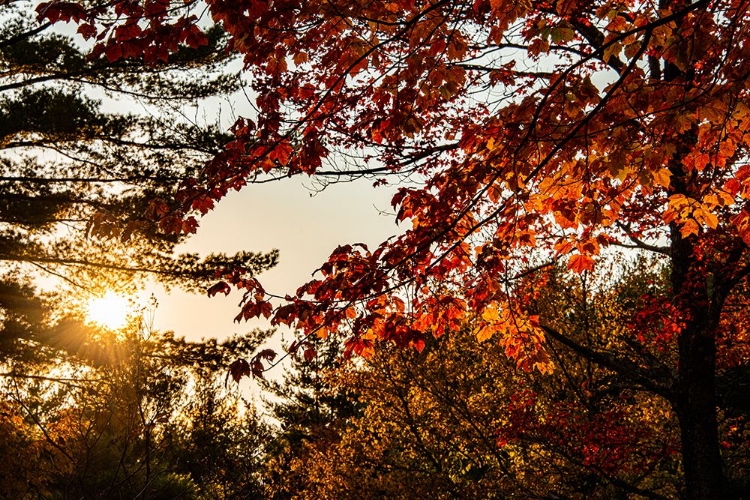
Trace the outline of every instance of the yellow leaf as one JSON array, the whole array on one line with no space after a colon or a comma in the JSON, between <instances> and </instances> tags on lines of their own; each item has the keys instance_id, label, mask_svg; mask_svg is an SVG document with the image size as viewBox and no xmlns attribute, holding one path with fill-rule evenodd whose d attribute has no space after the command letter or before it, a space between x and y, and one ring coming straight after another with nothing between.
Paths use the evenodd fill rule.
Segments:
<instances>
[{"instance_id":1,"label":"yellow leaf","mask_svg":"<svg viewBox=\"0 0 750 500\"><path fill-rule=\"evenodd\" d=\"M500 320L499 313L495 307L488 307L482 312L482 317L487 323L496 322Z\"/></svg>"},{"instance_id":2,"label":"yellow leaf","mask_svg":"<svg viewBox=\"0 0 750 500\"><path fill-rule=\"evenodd\" d=\"M705 221L706 225L712 229L718 228L717 227L719 222L717 217L713 212L707 211L705 213Z\"/></svg>"},{"instance_id":3,"label":"yellow leaf","mask_svg":"<svg viewBox=\"0 0 750 500\"><path fill-rule=\"evenodd\" d=\"M696 221L691 219L685 221L680 229L681 234L683 238L686 238L692 234L698 235L700 229Z\"/></svg>"},{"instance_id":4,"label":"yellow leaf","mask_svg":"<svg viewBox=\"0 0 750 500\"><path fill-rule=\"evenodd\" d=\"M609 61L610 57L618 57L622 49L622 44L618 42L610 45L605 49L603 56L603 61Z\"/></svg>"},{"instance_id":5,"label":"yellow leaf","mask_svg":"<svg viewBox=\"0 0 750 500\"><path fill-rule=\"evenodd\" d=\"M733 196L729 193L725 191L720 191L719 194L723 203L723 205L730 206L728 205L733 205L735 201Z\"/></svg>"},{"instance_id":6,"label":"yellow leaf","mask_svg":"<svg viewBox=\"0 0 750 500\"><path fill-rule=\"evenodd\" d=\"M720 199L719 198L716 194L711 193L704 196L703 201L704 205L706 205L710 207L714 207L719 206L722 204Z\"/></svg>"},{"instance_id":7,"label":"yellow leaf","mask_svg":"<svg viewBox=\"0 0 750 500\"><path fill-rule=\"evenodd\" d=\"M641 43L639 39L639 41L630 43L626 43L624 53L626 58L629 59L633 58L639 51L641 47Z\"/></svg>"},{"instance_id":8,"label":"yellow leaf","mask_svg":"<svg viewBox=\"0 0 750 500\"><path fill-rule=\"evenodd\" d=\"M681 194L676 194L669 197L669 205L673 210L678 211L684 207L690 204L690 199L685 196Z\"/></svg>"},{"instance_id":9,"label":"yellow leaf","mask_svg":"<svg viewBox=\"0 0 750 500\"><path fill-rule=\"evenodd\" d=\"M717 227L718 223L718 218L709 210L702 208L696 208L693 214L694 218L699 222L708 226L713 229Z\"/></svg>"},{"instance_id":10,"label":"yellow leaf","mask_svg":"<svg viewBox=\"0 0 750 500\"><path fill-rule=\"evenodd\" d=\"M631 169L623 166L617 173L616 178L617 179L622 182L623 181L624 181L631 172Z\"/></svg>"},{"instance_id":11,"label":"yellow leaf","mask_svg":"<svg viewBox=\"0 0 750 500\"><path fill-rule=\"evenodd\" d=\"M575 33L572 29L565 27L556 27L552 29L550 35L553 43L563 43L571 41L575 38Z\"/></svg>"},{"instance_id":12,"label":"yellow leaf","mask_svg":"<svg viewBox=\"0 0 750 500\"><path fill-rule=\"evenodd\" d=\"M657 184L664 187L669 187L670 183L671 172L667 168L663 168L653 173L654 181Z\"/></svg>"},{"instance_id":13,"label":"yellow leaf","mask_svg":"<svg viewBox=\"0 0 750 500\"><path fill-rule=\"evenodd\" d=\"M476 335L477 339L480 343L490 339L494 333L494 328L486 325L476 330Z\"/></svg>"}]
</instances>

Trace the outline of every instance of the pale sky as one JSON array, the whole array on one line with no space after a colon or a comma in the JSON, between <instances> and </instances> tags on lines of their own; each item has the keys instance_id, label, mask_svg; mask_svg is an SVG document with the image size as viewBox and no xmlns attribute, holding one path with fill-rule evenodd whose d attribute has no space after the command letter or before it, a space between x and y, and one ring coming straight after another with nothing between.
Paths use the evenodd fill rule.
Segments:
<instances>
[{"instance_id":1,"label":"pale sky","mask_svg":"<svg viewBox=\"0 0 750 500\"><path fill-rule=\"evenodd\" d=\"M372 188L372 181L364 180L333 185L311 197L308 180L293 178L271 183L247 186L240 193L233 193L218 203L217 208L203 218L197 234L177 250L205 254L213 252L264 251L276 248L280 250L279 265L258 277L267 291L278 295L293 294L327 258L337 245L351 243L365 243L372 249L385 239L401 231L393 216L381 215L378 210L389 211L393 188L386 187ZM212 337L223 338L233 333L243 333L257 326L268 326L267 322L234 323L233 319L239 312L238 304L242 294L235 290L227 297L221 295L211 298L189 294L174 289L169 295L155 287L158 303L154 325L157 330L170 330L191 340Z\"/></svg>"}]
</instances>

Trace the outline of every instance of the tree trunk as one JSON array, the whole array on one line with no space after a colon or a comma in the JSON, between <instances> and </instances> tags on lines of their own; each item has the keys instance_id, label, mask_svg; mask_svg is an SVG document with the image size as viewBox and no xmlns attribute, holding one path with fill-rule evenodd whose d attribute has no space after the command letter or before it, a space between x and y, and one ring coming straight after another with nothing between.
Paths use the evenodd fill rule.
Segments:
<instances>
[{"instance_id":1,"label":"tree trunk","mask_svg":"<svg viewBox=\"0 0 750 500\"><path fill-rule=\"evenodd\" d=\"M691 241L682 237L677 227L673 225L671 238L672 282L675 303L685 315L686 324L678 340L679 360L674 395L673 407L680 425L683 468L686 493L685 497L690 500L715 500L726 499L726 487L719 444L716 389L715 385L716 351L715 331L718 325L721 306L713 303L706 285L706 270L701 268L694 256L694 247Z\"/></svg>"},{"instance_id":2,"label":"tree trunk","mask_svg":"<svg viewBox=\"0 0 750 500\"><path fill-rule=\"evenodd\" d=\"M679 365L674 407L680 426L682 449L682 456L686 493L686 498L692 500L717 500L727 498L719 446L716 406L715 377L715 342L712 336L704 332L684 331L679 341Z\"/></svg>"}]
</instances>

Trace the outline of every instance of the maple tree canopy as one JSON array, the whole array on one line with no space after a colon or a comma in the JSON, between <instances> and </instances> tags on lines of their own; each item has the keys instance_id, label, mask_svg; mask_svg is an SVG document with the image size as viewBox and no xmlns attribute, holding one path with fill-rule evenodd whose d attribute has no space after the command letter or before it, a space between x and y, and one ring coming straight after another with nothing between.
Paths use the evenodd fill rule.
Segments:
<instances>
[{"instance_id":1,"label":"maple tree canopy","mask_svg":"<svg viewBox=\"0 0 750 500\"><path fill-rule=\"evenodd\" d=\"M348 353L367 354L379 339L422 348L425 338L475 320L478 339L496 338L522 369L551 369L542 343L550 336L564 343L566 337L529 312L512 284L532 268L560 260L577 273L593 270L603 249L638 248L666 256L671 266L671 306L679 320L679 363L668 382L653 382L650 388L670 399L681 421L687 490L697 498L721 498L721 463L716 438L714 380L720 319L726 299L750 271L746 254L750 236L750 166L746 165L749 126L748 77L750 73L748 2L744 0L639 0L309 1L207 0L208 12L230 35L230 49L242 55L256 96L257 114L236 121L233 141L179 190L182 209L158 220L164 231L195 232L197 220L228 192L269 176L374 177L377 184L404 180L392 202L405 232L372 249L356 244L338 247L316 277L275 308L258 280L240 270L229 270L212 292L228 292L231 284L246 291L239 320L262 315L311 335L344 334ZM98 40L93 53L114 60L129 56L161 61L181 44L203 44L193 2L119 1L91 9L72 2L46 2L37 8L41 19L77 21L82 35ZM112 14L111 23L96 20Z\"/></svg>"}]
</instances>

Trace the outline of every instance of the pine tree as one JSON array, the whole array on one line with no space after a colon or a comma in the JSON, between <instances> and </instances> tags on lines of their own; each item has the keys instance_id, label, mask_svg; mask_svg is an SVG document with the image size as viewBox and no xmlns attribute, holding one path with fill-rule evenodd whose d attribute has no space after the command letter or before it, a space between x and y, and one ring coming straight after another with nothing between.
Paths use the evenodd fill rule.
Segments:
<instances>
[{"instance_id":1,"label":"pine tree","mask_svg":"<svg viewBox=\"0 0 750 500\"><path fill-rule=\"evenodd\" d=\"M29 499L35 498L192 499L233 498L258 498L261 446L266 440L267 428L253 407L240 400L233 386L227 388L223 383L225 368L238 353L250 356L267 337L267 333L258 331L223 341L188 342L169 333L154 332L145 340L137 323L116 332L100 329L98 344L89 344L75 356L67 355L56 368L68 373L67 377L54 379L37 372L32 376L7 379L0 387L0 451L0 498Z\"/></svg>"},{"instance_id":2,"label":"pine tree","mask_svg":"<svg viewBox=\"0 0 750 500\"><path fill-rule=\"evenodd\" d=\"M28 278L43 273L75 289L97 290L135 286L149 275L169 286L180 286L195 292L220 268L239 265L255 274L275 264L276 252L261 254L246 252L235 255L172 255L176 244L184 240L158 231L159 220L175 206L174 195L179 183L193 174L230 139L217 122L190 120L187 113L207 98L224 96L237 88L238 78L227 69L226 37L220 28L214 25L194 48L183 47L167 62L147 63L142 60L110 62L106 55L95 57L49 23L37 23L32 4L24 1L0 4L0 268L5 277L0 288L0 356L10 356L15 340L39 337L42 329L60 315L42 305ZM106 239L113 227L127 228L117 240Z\"/></svg>"},{"instance_id":3,"label":"pine tree","mask_svg":"<svg viewBox=\"0 0 750 500\"><path fill-rule=\"evenodd\" d=\"M312 491L309 474L309 459L325 450L331 449L339 441L349 419L360 412L356 391L349 388L337 387L335 379L329 378L342 363L341 346L331 338L314 344L305 342L299 349L291 349L300 354L294 356L281 381L260 379L262 386L267 392L268 397L265 403L269 406L272 419L278 423L276 435L265 448L266 466L264 473L266 487L265 496L276 500L300 497L305 491ZM309 350L302 356L303 347Z\"/></svg>"}]
</instances>

